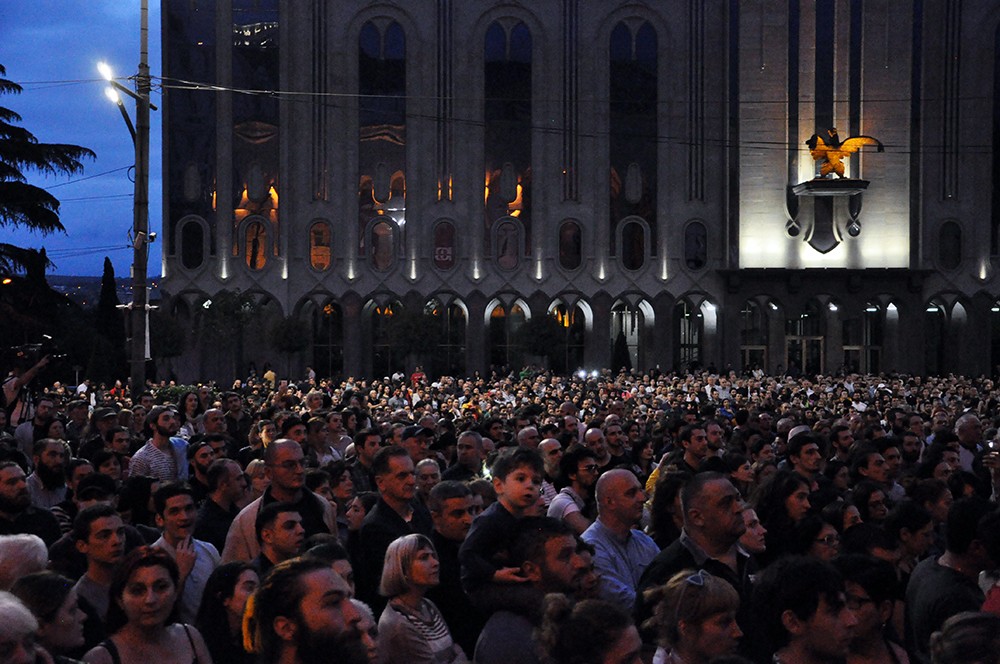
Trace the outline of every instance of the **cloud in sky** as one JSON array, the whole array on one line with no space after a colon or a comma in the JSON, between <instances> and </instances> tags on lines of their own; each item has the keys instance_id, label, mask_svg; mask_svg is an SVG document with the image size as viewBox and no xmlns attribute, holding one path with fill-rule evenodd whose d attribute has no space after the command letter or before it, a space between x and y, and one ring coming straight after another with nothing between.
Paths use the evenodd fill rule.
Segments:
<instances>
[{"instance_id":1,"label":"cloud in sky","mask_svg":"<svg viewBox=\"0 0 1000 664\"><path fill-rule=\"evenodd\" d=\"M78 144L97 152L97 160L85 163L84 173L71 177L49 177L28 173L30 182L46 188L61 201L61 217L68 233L45 236L21 230L4 229L5 241L25 246L46 248L58 274L100 275L105 254L113 260L117 276L128 276L132 253L126 237L132 223L132 185L130 168L135 160L133 144L120 114L104 95L104 86L96 70L96 62L106 60L121 78L136 73L139 60L140 28L140 3L136 0L33 0L29 2L0 2L0 63L7 69L7 78L23 85L22 95L0 95L0 104L22 115L21 125L43 142ZM150 182L150 229L161 231L161 129L159 112L151 113ZM149 59L152 76L160 74L160 30L159 1L149 1ZM151 245L150 274L160 274L160 242ZM134 105L126 99L126 106L134 120ZM153 104L161 105L158 91L153 91Z\"/></svg>"}]
</instances>

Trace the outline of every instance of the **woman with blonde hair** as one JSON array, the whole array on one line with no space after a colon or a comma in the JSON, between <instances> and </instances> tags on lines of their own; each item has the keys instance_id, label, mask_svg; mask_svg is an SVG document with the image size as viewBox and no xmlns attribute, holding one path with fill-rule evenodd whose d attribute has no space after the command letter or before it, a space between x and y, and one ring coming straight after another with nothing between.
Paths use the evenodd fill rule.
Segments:
<instances>
[{"instance_id":1,"label":"woman with blonde hair","mask_svg":"<svg viewBox=\"0 0 1000 664\"><path fill-rule=\"evenodd\" d=\"M430 539L420 534L410 534L397 539L390 544L385 557L379 593L390 599L378 622L378 649L382 664L465 664L469 661L463 651L453 640L449 629L437 607L425 597L426 591L439 584L439 565L437 553Z\"/></svg>"},{"instance_id":2,"label":"woman with blonde hair","mask_svg":"<svg viewBox=\"0 0 1000 664\"><path fill-rule=\"evenodd\" d=\"M735 619L740 603L736 590L726 581L703 570L686 569L672 576L666 584L646 591L647 602L655 602L654 617L643 626L656 629L660 645L653 660L654 664L706 664L718 657L734 653L743 634Z\"/></svg>"}]
</instances>

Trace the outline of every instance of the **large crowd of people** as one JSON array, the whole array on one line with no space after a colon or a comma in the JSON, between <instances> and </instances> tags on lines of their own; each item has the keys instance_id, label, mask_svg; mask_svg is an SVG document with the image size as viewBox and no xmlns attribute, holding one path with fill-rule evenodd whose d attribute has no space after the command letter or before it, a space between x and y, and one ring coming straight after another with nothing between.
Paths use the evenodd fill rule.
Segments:
<instances>
[{"instance_id":1,"label":"large crowd of people","mask_svg":"<svg viewBox=\"0 0 1000 664\"><path fill-rule=\"evenodd\" d=\"M986 377L884 375L770 376L761 371L672 373L624 371L558 376L535 367L504 375L430 378L420 371L372 380L279 379L272 370L227 384L123 386L48 382L43 359L14 368L3 383L0 417L0 662L382 664L386 663L707 664L714 662L999 664L1000 660L1000 434L1000 390Z\"/></svg>"}]
</instances>

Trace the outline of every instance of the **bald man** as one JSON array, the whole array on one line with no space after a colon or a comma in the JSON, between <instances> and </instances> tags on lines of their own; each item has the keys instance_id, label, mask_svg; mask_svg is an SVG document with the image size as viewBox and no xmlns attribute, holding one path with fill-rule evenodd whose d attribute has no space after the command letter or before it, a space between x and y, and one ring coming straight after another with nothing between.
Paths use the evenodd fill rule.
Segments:
<instances>
[{"instance_id":1,"label":"bald man","mask_svg":"<svg viewBox=\"0 0 1000 664\"><path fill-rule=\"evenodd\" d=\"M596 484L596 497L598 505L598 519L583 533L582 538L595 548L594 564L600 575L599 592L601 598L611 602L628 612L632 611L639 582L645 569L660 550L649 536L635 528L641 520L646 496L637 478L631 471L623 469L612 469L602 475Z\"/></svg>"},{"instance_id":2,"label":"bald man","mask_svg":"<svg viewBox=\"0 0 1000 664\"><path fill-rule=\"evenodd\" d=\"M547 438L537 445L543 460L544 472L541 490L541 495L546 510L558 492L555 485L559 475L559 467L563 452L561 443L556 438Z\"/></svg>"}]
</instances>

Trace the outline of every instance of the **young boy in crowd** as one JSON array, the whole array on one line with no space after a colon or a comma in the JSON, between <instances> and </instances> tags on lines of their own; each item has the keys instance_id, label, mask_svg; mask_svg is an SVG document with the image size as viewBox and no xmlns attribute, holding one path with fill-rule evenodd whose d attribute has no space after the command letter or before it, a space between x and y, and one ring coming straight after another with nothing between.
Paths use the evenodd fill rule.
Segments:
<instances>
[{"instance_id":1,"label":"young boy in crowd","mask_svg":"<svg viewBox=\"0 0 1000 664\"><path fill-rule=\"evenodd\" d=\"M512 600L516 593L510 593L511 585L525 582L519 567L508 566L508 549L517 531L519 521L526 516L541 516L540 489L544 470L542 460L536 450L522 447L508 448L498 456L492 468L493 485L499 499L483 512L473 523L469 533L460 550L459 557L462 569L462 584L473 603L486 611L492 611Z\"/></svg>"}]
</instances>

